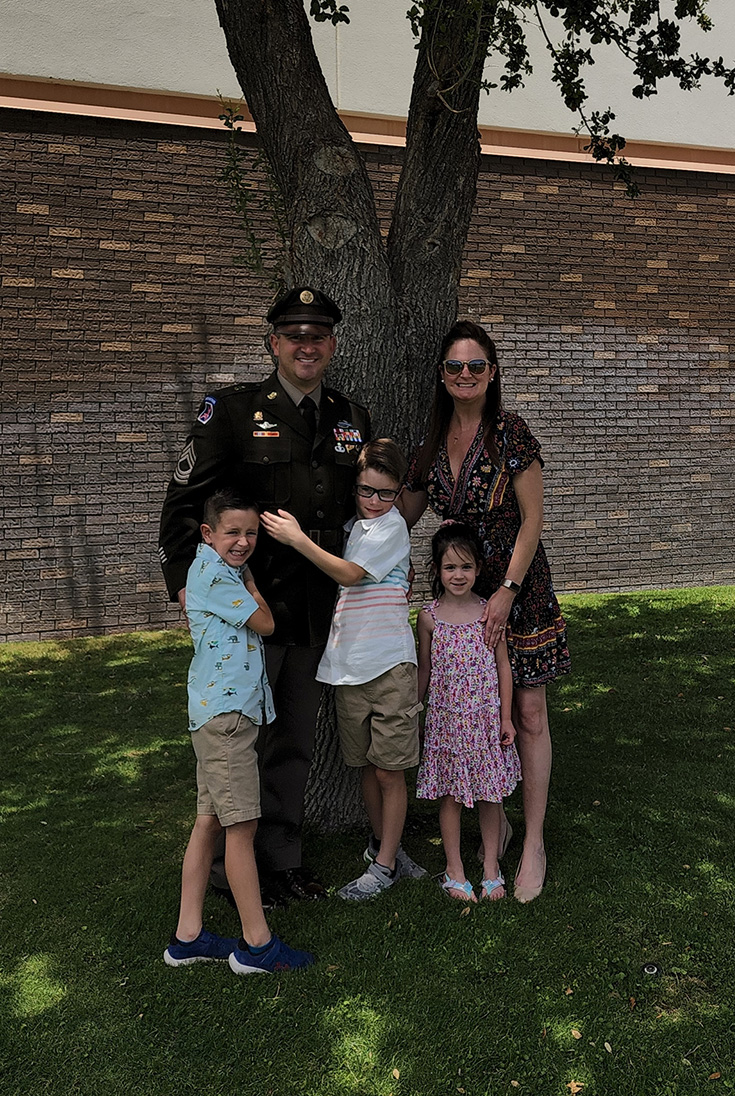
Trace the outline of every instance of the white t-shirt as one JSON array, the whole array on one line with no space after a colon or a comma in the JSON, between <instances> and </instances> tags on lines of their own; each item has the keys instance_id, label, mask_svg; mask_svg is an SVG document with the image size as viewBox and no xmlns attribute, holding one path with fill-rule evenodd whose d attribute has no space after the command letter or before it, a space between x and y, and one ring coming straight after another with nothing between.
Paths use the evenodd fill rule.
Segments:
<instances>
[{"instance_id":1,"label":"white t-shirt","mask_svg":"<svg viewBox=\"0 0 735 1096\"><path fill-rule=\"evenodd\" d=\"M410 542L405 519L393 506L386 514L370 519L354 519L344 554L345 559L358 565L366 571L365 577L353 586L340 587L326 648L316 674L317 680L334 685L355 685L371 681L400 663L417 663L415 643L409 622L407 601Z\"/></svg>"}]
</instances>

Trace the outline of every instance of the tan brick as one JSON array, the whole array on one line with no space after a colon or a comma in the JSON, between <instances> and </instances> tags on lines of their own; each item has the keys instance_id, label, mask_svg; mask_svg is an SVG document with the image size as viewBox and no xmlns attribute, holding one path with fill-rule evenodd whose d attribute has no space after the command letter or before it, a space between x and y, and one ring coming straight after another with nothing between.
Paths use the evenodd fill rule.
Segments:
<instances>
[{"instance_id":1,"label":"tan brick","mask_svg":"<svg viewBox=\"0 0 735 1096\"><path fill-rule=\"evenodd\" d=\"M110 352L127 352L131 351L132 347L131 343L126 341L118 341L114 342L103 342L100 346L101 351Z\"/></svg>"},{"instance_id":2,"label":"tan brick","mask_svg":"<svg viewBox=\"0 0 735 1096\"><path fill-rule=\"evenodd\" d=\"M181 264L204 264L206 261L206 256L202 253L182 253L175 256L175 262Z\"/></svg>"},{"instance_id":3,"label":"tan brick","mask_svg":"<svg viewBox=\"0 0 735 1096\"><path fill-rule=\"evenodd\" d=\"M635 225L643 227L651 227L656 226L657 222L655 218L645 217L635 217Z\"/></svg>"},{"instance_id":4,"label":"tan brick","mask_svg":"<svg viewBox=\"0 0 735 1096\"><path fill-rule=\"evenodd\" d=\"M43 570L40 571L39 576L42 580L57 580L72 577L74 574L74 568L71 567L67 568L55 568Z\"/></svg>"},{"instance_id":5,"label":"tan brick","mask_svg":"<svg viewBox=\"0 0 735 1096\"><path fill-rule=\"evenodd\" d=\"M170 222L174 220L173 214L160 212L149 212L144 213L144 221L163 222Z\"/></svg>"},{"instance_id":6,"label":"tan brick","mask_svg":"<svg viewBox=\"0 0 735 1096\"><path fill-rule=\"evenodd\" d=\"M51 423L77 423L85 421L82 413L78 412L59 412L51 414L50 419Z\"/></svg>"},{"instance_id":7,"label":"tan brick","mask_svg":"<svg viewBox=\"0 0 735 1096\"><path fill-rule=\"evenodd\" d=\"M4 276L2 279L2 285L12 287L33 287L36 283L35 278L12 276Z\"/></svg>"},{"instance_id":8,"label":"tan brick","mask_svg":"<svg viewBox=\"0 0 735 1096\"><path fill-rule=\"evenodd\" d=\"M263 325L263 320L258 317L252 316L238 316L234 318L234 324L237 326L252 326L259 327Z\"/></svg>"},{"instance_id":9,"label":"tan brick","mask_svg":"<svg viewBox=\"0 0 735 1096\"><path fill-rule=\"evenodd\" d=\"M638 385L636 390L641 393L657 393L659 390L659 385L655 384L641 384L643 385Z\"/></svg>"},{"instance_id":10,"label":"tan brick","mask_svg":"<svg viewBox=\"0 0 735 1096\"><path fill-rule=\"evenodd\" d=\"M69 495L59 495L53 497L53 506L77 505L83 501L80 496L68 494Z\"/></svg>"},{"instance_id":11,"label":"tan brick","mask_svg":"<svg viewBox=\"0 0 735 1096\"><path fill-rule=\"evenodd\" d=\"M653 268L659 268L663 269L668 267L668 260L647 260L646 267Z\"/></svg>"},{"instance_id":12,"label":"tan brick","mask_svg":"<svg viewBox=\"0 0 735 1096\"><path fill-rule=\"evenodd\" d=\"M162 287L161 283L133 283L131 287L131 292L159 293L162 291Z\"/></svg>"},{"instance_id":13,"label":"tan brick","mask_svg":"<svg viewBox=\"0 0 735 1096\"><path fill-rule=\"evenodd\" d=\"M717 262L721 259L719 253L701 253L698 257L698 262Z\"/></svg>"},{"instance_id":14,"label":"tan brick","mask_svg":"<svg viewBox=\"0 0 735 1096\"><path fill-rule=\"evenodd\" d=\"M49 454L22 454L19 458L20 465L51 465L53 462L53 457Z\"/></svg>"},{"instance_id":15,"label":"tan brick","mask_svg":"<svg viewBox=\"0 0 735 1096\"><path fill-rule=\"evenodd\" d=\"M637 336L637 342L643 344L657 344L659 341L659 336L654 334L645 334Z\"/></svg>"},{"instance_id":16,"label":"tan brick","mask_svg":"<svg viewBox=\"0 0 735 1096\"><path fill-rule=\"evenodd\" d=\"M519 189L514 190L508 190L500 192L500 199L510 201L523 201L525 198L525 193Z\"/></svg>"},{"instance_id":17,"label":"tan brick","mask_svg":"<svg viewBox=\"0 0 735 1096\"><path fill-rule=\"evenodd\" d=\"M559 186L555 185L547 184L549 185L540 184L542 185L537 185L536 190L538 193L551 194L555 194L559 193Z\"/></svg>"},{"instance_id":18,"label":"tan brick","mask_svg":"<svg viewBox=\"0 0 735 1096\"><path fill-rule=\"evenodd\" d=\"M690 478L692 482L710 482L712 477L711 478L711 473L693 473Z\"/></svg>"},{"instance_id":19,"label":"tan brick","mask_svg":"<svg viewBox=\"0 0 735 1096\"><path fill-rule=\"evenodd\" d=\"M51 274L53 278L68 279L84 279L84 270L77 268L60 268L58 269L52 269Z\"/></svg>"},{"instance_id":20,"label":"tan brick","mask_svg":"<svg viewBox=\"0 0 735 1096\"><path fill-rule=\"evenodd\" d=\"M675 207L677 211L686 212L697 212L698 208L697 204L693 203L688 203L677 203Z\"/></svg>"},{"instance_id":21,"label":"tan brick","mask_svg":"<svg viewBox=\"0 0 735 1096\"><path fill-rule=\"evenodd\" d=\"M71 143L57 144L50 143L48 147L49 153L56 154L61 154L76 155L80 153L80 145Z\"/></svg>"},{"instance_id":22,"label":"tan brick","mask_svg":"<svg viewBox=\"0 0 735 1096\"><path fill-rule=\"evenodd\" d=\"M130 250L131 246L130 242L107 239L105 240L101 240L99 246L101 249L112 250L117 250L121 251L126 250Z\"/></svg>"},{"instance_id":23,"label":"tan brick","mask_svg":"<svg viewBox=\"0 0 735 1096\"><path fill-rule=\"evenodd\" d=\"M26 202L20 202L15 206L18 213L43 215L47 215L49 212L49 206L45 204Z\"/></svg>"},{"instance_id":24,"label":"tan brick","mask_svg":"<svg viewBox=\"0 0 735 1096\"><path fill-rule=\"evenodd\" d=\"M116 433L115 438L116 442L123 443L142 443L147 441L147 433Z\"/></svg>"},{"instance_id":25,"label":"tan brick","mask_svg":"<svg viewBox=\"0 0 735 1096\"><path fill-rule=\"evenodd\" d=\"M81 236L81 232L80 228L60 226L51 226L49 229L49 235L53 237L78 238Z\"/></svg>"},{"instance_id":26,"label":"tan brick","mask_svg":"<svg viewBox=\"0 0 735 1096\"><path fill-rule=\"evenodd\" d=\"M128 190L113 190L112 197L115 200L124 200L131 201L144 200L146 195L138 191Z\"/></svg>"},{"instance_id":27,"label":"tan brick","mask_svg":"<svg viewBox=\"0 0 735 1096\"><path fill-rule=\"evenodd\" d=\"M602 310L612 310L616 309L616 302L602 299L594 300L594 308Z\"/></svg>"},{"instance_id":28,"label":"tan brick","mask_svg":"<svg viewBox=\"0 0 735 1096\"><path fill-rule=\"evenodd\" d=\"M526 249L524 244L504 244L502 247L502 252L507 253L525 253Z\"/></svg>"},{"instance_id":29,"label":"tan brick","mask_svg":"<svg viewBox=\"0 0 735 1096\"><path fill-rule=\"evenodd\" d=\"M652 459L648 461L648 466L652 468L665 467L670 467L670 459Z\"/></svg>"},{"instance_id":30,"label":"tan brick","mask_svg":"<svg viewBox=\"0 0 735 1096\"><path fill-rule=\"evenodd\" d=\"M615 351L594 351L594 359L599 360L612 360L616 359L617 355Z\"/></svg>"},{"instance_id":31,"label":"tan brick","mask_svg":"<svg viewBox=\"0 0 735 1096\"><path fill-rule=\"evenodd\" d=\"M560 276L560 280L563 282L583 282L583 275L580 273L562 273Z\"/></svg>"},{"instance_id":32,"label":"tan brick","mask_svg":"<svg viewBox=\"0 0 735 1096\"><path fill-rule=\"evenodd\" d=\"M637 287L637 293L642 294L657 294L659 290L657 285L653 284L639 284Z\"/></svg>"},{"instance_id":33,"label":"tan brick","mask_svg":"<svg viewBox=\"0 0 735 1096\"><path fill-rule=\"evenodd\" d=\"M606 232L597 232L592 234L592 240L611 241L615 239L614 233Z\"/></svg>"},{"instance_id":34,"label":"tan brick","mask_svg":"<svg viewBox=\"0 0 735 1096\"><path fill-rule=\"evenodd\" d=\"M192 333L193 327L191 323L171 323L171 324L162 324L162 331L169 333Z\"/></svg>"},{"instance_id":35,"label":"tan brick","mask_svg":"<svg viewBox=\"0 0 735 1096\"><path fill-rule=\"evenodd\" d=\"M173 142L159 141L157 146L158 151L161 152L175 154L182 154L188 151L187 145Z\"/></svg>"}]
</instances>

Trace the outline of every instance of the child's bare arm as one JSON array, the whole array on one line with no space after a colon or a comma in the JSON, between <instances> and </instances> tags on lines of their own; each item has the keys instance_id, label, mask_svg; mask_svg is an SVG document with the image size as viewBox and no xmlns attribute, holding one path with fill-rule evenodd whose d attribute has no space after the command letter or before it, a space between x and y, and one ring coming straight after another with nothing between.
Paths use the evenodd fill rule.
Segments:
<instances>
[{"instance_id":1,"label":"child's bare arm","mask_svg":"<svg viewBox=\"0 0 735 1096\"><path fill-rule=\"evenodd\" d=\"M366 571L360 566L329 553L309 539L300 527L297 520L285 510L278 510L277 514L266 512L261 515L261 522L268 533L275 539L295 549L341 585L352 586L365 577Z\"/></svg>"},{"instance_id":2,"label":"child's bare arm","mask_svg":"<svg viewBox=\"0 0 735 1096\"><path fill-rule=\"evenodd\" d=\"M512 710L513 688L512 673L508 656L506 641L504 635L498 642L495 648L495 654L499 685L501 730L500 741L503 746L510 745L516 737L516 731L512 721Z\"/></svg>"},{"instance_id":3,"label":"child's bare arm","mask_svg":"<svg viewBox=\"0 0 735 1096\"><path fill-rule=\"evenodd\" d=\"M434 623L428 612L422 611L418 614L417 624L418 646L418 700L423 701L428 688L431 671L431 645Z\"/></svg>"},{"instance_id":4,"label":"child's bare arm","mask_svg":"<svg viewBox=\"0 0 735 1096\"><path fill-rule=\"evenodd\" d=\"M247 564L243 570L242 577L246 588L255 600L259 607L247 620L247 626L258 634L265 636L271 635L275 629L275 624L271 611L256 586L251 572Z\"/></svg>"}]
</instances>

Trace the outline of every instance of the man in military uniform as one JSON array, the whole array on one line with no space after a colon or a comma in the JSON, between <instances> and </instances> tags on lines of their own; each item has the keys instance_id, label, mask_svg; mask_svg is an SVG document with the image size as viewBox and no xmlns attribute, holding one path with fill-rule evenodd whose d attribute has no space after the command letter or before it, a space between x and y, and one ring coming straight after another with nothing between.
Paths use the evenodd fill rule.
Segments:
<instances>
[{"instance_id":1,"label":"man in military uniform","mask_svg":"<svg viewBox=\"0 0 735 1096\"><path fill-rule=\"evenodd\" d=\"M303 286L279 298L266 317L273 326L270 343L278 370L263 382L237 384L206 395L173 475L163 508L160 537L160 558L171 599L183 603L187 571L196 553L204 501L217 489L232 488L269 510L281 508L293 514L312 539L331 552L342 551L344 523L354 514L354 466L360 447L371 433L367 410L321 382L335 349L334 325L342 319L338 306L324 294ZM250 564L256 583L274 615L275 631L266 641L266 666L274 697L277 719L262 729L258 746L261 770L261 816L257 847L265 900L321 897L325 890L301 865L301 832L304 794L312 755L321 688L314 676L327 638L336 591L335 583L296 551L271 539L262 528Z\"/></svg>"}]
</instances>

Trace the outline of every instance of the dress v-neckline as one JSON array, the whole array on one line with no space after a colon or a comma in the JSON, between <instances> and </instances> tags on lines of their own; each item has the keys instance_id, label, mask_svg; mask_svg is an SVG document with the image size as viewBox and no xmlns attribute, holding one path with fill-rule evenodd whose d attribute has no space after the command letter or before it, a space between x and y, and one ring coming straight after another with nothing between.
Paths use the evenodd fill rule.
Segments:
<instances>
[{"instance_id":1,"label":"dress v-neckline","mask_svg":"<svg viewBox=\"0 0 735 1096\"><path fill-rule=\"evenodd\" d=\"M448 443L448 436L445 440L444 449L446 456L446 462L448 473L448 481L452 488L449 503L449 510L451 508L464 477L465 467L470 460L474 464L475 456L475 450L478 437L482 429L482 422L480 422L460 465L457 476L455 477L452 469Z\"/></svg>"}]
</instances>

